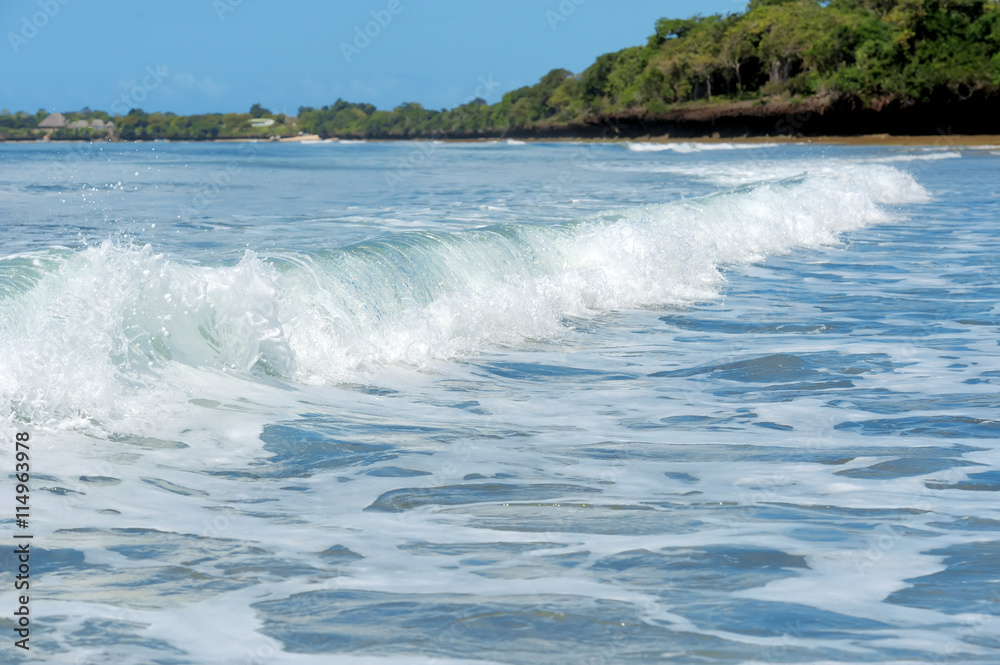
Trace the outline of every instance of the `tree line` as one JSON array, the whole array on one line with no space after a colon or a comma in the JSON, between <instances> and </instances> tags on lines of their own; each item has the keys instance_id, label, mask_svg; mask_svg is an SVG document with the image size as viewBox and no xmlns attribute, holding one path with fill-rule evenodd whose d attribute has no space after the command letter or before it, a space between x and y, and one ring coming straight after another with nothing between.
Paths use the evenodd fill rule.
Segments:
<instances>
[{"instance_id":1,"label":"tree line","mask_svg":"<svg viewBox=\"0 0 1000 665\"><path fill-rule=\"evenodd\" d=\"M744 13L678 19L660 18L646 44L603 55L579 75L560 68L550 71L536 84L508 92L494 105L479 99L449 110L430 110L411 102L389 111L341 100L323 108L301 107L297 119L274 116L256 104L249 114L212 114L189 116L134 111L114 119L121 139L178 139L255 138L313 132L321 137L372 138L470 137L581 127L609 119L636 118L655 120L678 110L705 106L778 100L792 102L810 99L844 100L859 109L878 109L890 103L904 107L927 103L997 97L1000 92L1000 5L997 0L751 0ZM0 134L32 133L40 114L0 114ZM250 126L252 117L273 117L276 123L264 128Z\"/></svg>"}]
</instances>

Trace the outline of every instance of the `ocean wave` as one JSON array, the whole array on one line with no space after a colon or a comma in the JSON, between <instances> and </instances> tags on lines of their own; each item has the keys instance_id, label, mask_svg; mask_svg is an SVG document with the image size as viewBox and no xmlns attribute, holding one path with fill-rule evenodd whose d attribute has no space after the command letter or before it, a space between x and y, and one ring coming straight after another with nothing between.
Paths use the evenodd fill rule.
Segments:
<instances>
[{"instance_id":1,"label":"ocean wave","mask_svg":"<svg viewBox=\"0 0 1000 665\"><path fill-rule=\"evenodd\" d=\"M864 161L870 163L890 163L901 162L924 161L932 161L962 158L962 153L955 151L943 151L939 152L932 152L921 154L904 154L869 158Z\"/></svg>"},{"instance_id":2,"label":"ocean wave","mask_svg":"<svg viewBox=\"0 0 1000 665\"><path fill-rule=\"evenodd\" d=\"M656 143L642 142L630 142L626 143L628 150L636 152L659 152L668 151L680 153L694 153L712 151L744 150L770 148L777 147L777 143L709 143L691 142Z\"/></svg>"},{"instance_id":3,"label":"ocean wave","mask_svg":"<svg viewBox=\"0 0 1000 665\"><path fill-rule=\"evenodd\" d=\"M733 187L785 180L809 173L816 177L838 178L846 169L860 169L864 172L870 172L877 164L914 163L913 170L923 168L923 163L963 157L960 152L948 151L929 153L910 153L880 157L780 160L756 156L748 158L717 163L680 163L672 161L666 162L625 164L596 163L587 166L592 169L614 172L662 173L698 179L723 187Z\"/></svg>"},{"instance_id":4,"label":"ocean wave","mask_svg":"<svg viewBox=\"0 0 1000 665\"><path fill-rule=\"evenodd\" d=\"M192 385L225 374L242 380L329 383L350 381L363 372L396 362L417 366L541 338L556 338L565 333L567 317L585 317L614 310L689 304L717 297L724 282L723 267L762 261L767 256L836 242L841 233L891 219L883 205L927 201L927 192L907 173L885 166L859 166L693 199L614 212L562 225L509 224L455 233L421 231L401 233L323 253L289 253L262 257L251 251L232 266L191 265L167 258L150 247L111 241L80 251L58 249L0 260L0 397L20 419L68 424L143 414L159 393L171 390L195 394Z\"/></svg>"}]
</instances>

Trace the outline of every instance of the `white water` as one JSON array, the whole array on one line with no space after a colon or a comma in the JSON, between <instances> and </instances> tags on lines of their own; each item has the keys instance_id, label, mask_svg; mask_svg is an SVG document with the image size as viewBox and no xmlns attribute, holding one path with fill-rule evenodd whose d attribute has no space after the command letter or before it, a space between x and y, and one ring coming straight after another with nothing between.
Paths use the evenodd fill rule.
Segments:
<instances>
[{"instance_id":1,"label":"white water","mask_svg":"<svg viewBox=\"0 0 1000 665\"><path fill-rule=\"evenodd\" d=\"M887 167L872 166L842 171L827 169L820 174L686 201L619 211L556 226L506 225L456 233L412 232L322 253L288 253L262 258L250 251L233 266L208 267L179 263L144 247L109 240L82 251L54 250L5 258L2 264L20 286L0 300L0 322L6 332L0 345L0 402L11 405L10 414L52 425L115 418L124 407L140 411L164 399L165 384L179 387L170 369L178 364L209 372L262 373L306 383L352 381L365 369L400 362L416 366L540 338L559 338L568 317L588 317L600 312L708 301L718 296L726 268L761 261L768 256L836 242L840 233L889 220L884 205L928 200L927 192L907 174Z\"/></svg>"},{"instance_id":2,"label":"white water","mask_svg":"<svg viewBox=\"0 0 1000 665\"><path fill-rule=\"evenodd\" d=\"M766 150L634 151L618 145L500 144L369 144L326 150L286 144L94 146L66 170L61 146L7 146L2 195L10 245L0 261L0 439L19 429L32 435L33 607L40 663L361 663L662 663L994 662L997 531L998 256L996 162L987 151L776 146ZM13 604L10 566L0 569L0 610ZM9 643L0 643L0 660L19 660ZM12 469L12 448L3 446L0 463Z\"/></svg>"}]
</instances>

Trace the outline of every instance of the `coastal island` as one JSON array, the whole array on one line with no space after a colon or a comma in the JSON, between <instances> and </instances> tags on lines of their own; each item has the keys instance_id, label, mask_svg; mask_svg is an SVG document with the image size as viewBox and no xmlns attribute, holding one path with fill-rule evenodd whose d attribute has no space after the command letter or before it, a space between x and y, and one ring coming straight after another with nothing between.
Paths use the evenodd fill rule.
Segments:
<instances>
[{"instance_id":1,"label":"coastal island","mask_svg":"<svg viewBox=\"0 0 1000 665\"><path fill-rule=\"evenodd\" d=\"M257 103L248 112L186 116L133 109L119 117L91 109L59 114L0 113L0 140L209 140L242 139L281 140L309 134L322 138L382 139L579 138L805 136L1000 134L1000 4L993 0L752 0L744 13L658 21L646 44L603 55L579 75L560 68L550 71L536 84L508 92L494 105L478 99L449 110L431 111L412 101L387 112L368 104L339 101L321 108L300 107L296 118L272 113Z\"/></svg>"}]
</instances>

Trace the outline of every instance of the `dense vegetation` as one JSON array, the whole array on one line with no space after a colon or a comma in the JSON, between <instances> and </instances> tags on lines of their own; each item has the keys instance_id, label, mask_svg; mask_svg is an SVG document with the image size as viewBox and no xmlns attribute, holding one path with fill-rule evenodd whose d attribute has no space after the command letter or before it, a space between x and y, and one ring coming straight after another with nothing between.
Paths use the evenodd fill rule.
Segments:
<instances>
[{"instance_id":1,"label":"dense vegetation","mask_svg":"<svg viewBox=\"0 0 1000 665\"><path fill-rule=\"evenodd\" d=\"M273 136L282 137L298 134L298 128L282 114L275 115L255 104L250 113L209 114L186 116L169 113L147 113L139 109L133 109L126 115L113 118L104 112L86 110L63 114L67 121L99 119L116 123L114 135L123 140L208 140L220 138L267 139ZM49 115L43 109L33 115L22 112L11 114L5 111L0 114L0 136L10 140L23 139L33 139L44 135L36 126ZM73 129L64 128L51 131L50 138L56 140L97 140L108 137L109 131L87 128ZM250 124L252 119L269 118L274 120L274 124L266 127L255 127Z\"/></svg>"},{"instance_id":2,"label":"dense vegetation","mask_svg":"<svg viewBox=\"0 0 1000 665\"><path fill-rule=\"evenodd\" d=\"M580 125L606 118L638 117L654 118L691 105L730 104L744 100L822 98L849 100L859 108L878 108L891 102L904 106L946 99L962 99L975 95L996 95L1000 89L1000 9L996 0L752 0L745 14L660 20L647 44L600 56L593 65L578 76L559 68L544 76L538 84L508 92L498 104L486 105L479 100L440 114L410 103L388 113L369 106L341 102L321 110L303 109L299 117L305 127L323 136L415 136L431 134L474 134L510 130Z\"/></svg>"},{"instance_id":3,"label":"dense vegetation","mask_svg":"<svg viewBox=\"0 0 1000 665\"><path fill-rule=\"evenodd\" d=\"M170 113L148 113L133 109L126 115L117 119L119 137L126 140L154 140L158 139L183 140L208 140L220 138L268 138L272 136L289 136L297 132L290 126L285 124L285 115L272 116L269 112L255 104L250 113L205 114L201 115L183 116ZM268 127L251 127L250 120L262 117L274 118L275 123Z\"/></svg>"},{"instance_id":4,"label":"dense vegetation","mask_svg":"<svg viewBox=\"0 0 1000 665\"><path fill-rule=\"evenodd\" d=\"M491 106L479 99L447 111L432 111L412 102L388 111L340 100L320 109L302 107L296 120L273 116L256 104L249 114L183 116L135 111L115 119L121 139L199 139L280 136L306 132L326 137L380 137L473 136L585 126L606 119L638 118L653 119L694 107L818 99L850 103L853 108L878 109L890 104L902 107L945 101L996 98L1000 93L1000 5L994 0L751 0L745 13L683 19L661 19L646 44L599 56L594 64L577 76L563 69L553 70L534 85L509 92ZM0 114L0 134L31 133L40 114ZM250 127L251 117L274 117L277 123L267 128Z\"/></svg>"}]
</instances>

